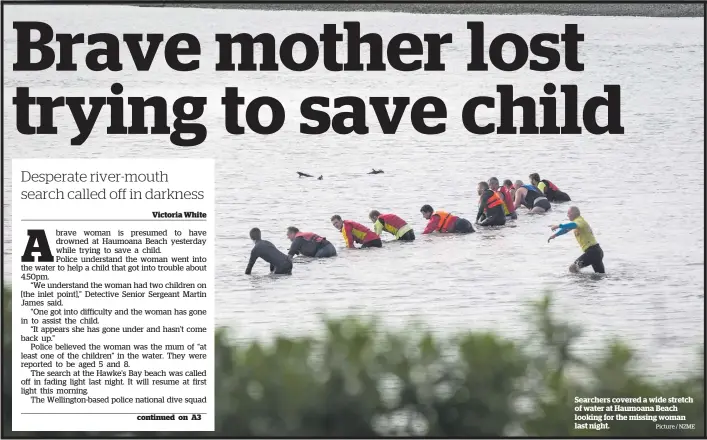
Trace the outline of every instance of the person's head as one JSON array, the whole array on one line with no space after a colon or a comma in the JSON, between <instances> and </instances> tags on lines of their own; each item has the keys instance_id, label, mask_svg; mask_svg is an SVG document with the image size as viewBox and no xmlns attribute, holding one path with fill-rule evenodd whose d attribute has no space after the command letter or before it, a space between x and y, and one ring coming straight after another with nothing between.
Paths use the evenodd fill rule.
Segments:
<instances>
[{"instance_id":1,"label":"person's head","mask_svg":"<svg viewBox=\"0 0 707 440\"><path fill-rule=\"evenodd\" d=\"M573 221L578 217L580 216L580 212L579 208L575 206L571 206L568 210L567 214L567 218L571 221Z\"/></svg>"},{"instance_id":2,"label":"person's head","mask_svg":"<svg viewBox=\"0 0 707 440\"><path fill-rule=\"evenodd\" d=\"M369 214L369 219L374 223L377 221L379 216L381 215L379 211L375 210L372 210Z\"/></svg>"},{"instance_id":3,"label":"person's head","mask_svg":"<svg viewBox=\"0 0 707 440\"><path fill-rule=\"evenodd\" d=\"M428 220L430 219L434 211L432 207L430 205L426 204L421 207L420 212L421 212L423 217Z\"/></svg>"},{"instance_id":4,"label":"person's head","mask_svg":"<svg viewBox=\"0 0 707 440\"><path fill-rule=\"evenodd\" d=\"M522 180L516 180L513 187L515 189L517 189L523 186L523 184Z\"/></svg>"},{"instance_id":5,"label":"person's head","mask_svg":"<svg viewBox=\"0 0 707 440\"><path fill-rule=\"evenodd\" d=\"M296 238L296 234L300 232L298 228L293 226L287 228L287 237L292 241Z\"/></svg>"},{"instance_id":6,"label":"person's head","mask_svg":"<svg viewBox=\"0 0 707 440\"><path fill-rule=\"evenodd\" d=\"M331 217L331 222L334 227L340 231L342 230L343 226L343 222L342 218L338 215L335 215Z\"/></svg>"},{"instance_id":7,"label":"person's head","mask_svg":"<svg viewBox=\"0 0 707 440\"><path fill-rule=\"evenodd\" d=\"M478 195L482 195L485 190L489 189L489 186L487 182L482 181L478 183L477 187L477 191Z\"/></svg>"},{"instance_id":8,"label":"person's head","mask_svg":"<svg viewBox=\"0 0 707 440\"><path fill-rule=\"evenodd\" d=\"M532 185L537 186L540 182L540 177L538 173L531 173L529 176L530 181Z\"/></svg>"},{"instance_id":9,"label":"person's head","mask_svg":"<svg viewBox=\"0 0 707 440\"><path fill-rule=\"evenodd\" d=\"M261 240L261 232L259 228L252 228L249 234L252 241L256 242Z\"/></svg>"},{"instance_id":10,"label":"person's head","mask_svg":"<svg viewBox=\"0 0 707 440\"><path fill-rule=\"evenodd\" d=\"M488 184L491 190L496 191L497 191L500 185L499 186L499 181L496 177L492 177L488 180Z\"/></svg>"},{"instance_id":11,"label":"person's head","mask_svg":"<svg viewBox=\"0 0 707 440\"><path fill-rule=\"evenodd\" d=\"M505 179L503 183L503 185L509 189L511 189L513 186L513 182L509 179Z\"/></svg>"}]
</instances>

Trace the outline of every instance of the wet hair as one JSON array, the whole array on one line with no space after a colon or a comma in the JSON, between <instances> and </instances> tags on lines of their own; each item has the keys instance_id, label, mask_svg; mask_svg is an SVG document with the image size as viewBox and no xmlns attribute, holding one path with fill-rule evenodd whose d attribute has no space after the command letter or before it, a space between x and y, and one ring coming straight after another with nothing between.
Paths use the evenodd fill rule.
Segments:
<instances>
[{"instance_id":1,"label":"wet hair","mask_svg":"<svg viewBox=\"0 0 707 440\"><path fill-rule=\"evenodd\" d=\"M569 209L569 210L578 216L580 215L580 211L578 207L574 206L571 206Z\"/></svg>"},{"instance_id":2,"label":"wet hair","mask_svg":"<svg viewBox=\"0 0 707 440\"><path fill-rule=\"evenodd\" d=\"M499 182L498 178L494 177L491 177L488 181L489 184L494 184L498 185L499 183Z\"/></svg>"},{"instance_id":3,"label":"wet hair","mask_svg":"<svg viewBox=\"0 0 707 440\"><path fill-rule=\"evenodd\" d=\"M342 221L342 220L341 216L337 215L333 215L330 220L331 222L332 220L332 222L336 220L341 221Z\"/></svg>"},{"instance_id":4,"label":"wet hair","mask_svg":"<svg viewBox=\"0 0 707 440\"><path fill-rule=\"evenodd\" d=\"M434 211L434 210L430 205L426 204L421 207L420 212L425 213L433 213Z\"/></svg>"},{"instance_id":5,"label":"wet hair","mask_svg":"<svg viewBox=\"0 0 707 440\"><path fill-rule=\"evenodd\" d=\"M298 228L293 226L291 226L287 228L287 232L288 234L290 233L295 234L300 232Z\"/></svg>"},{"instance_id":6,"label":"wet hair","mask_svg":"<svg viewBox=\"0 0 707 440\"><path fill-rule=\"evenodd\" d=\"M524 185L523 184L522 180L518 179L520 180L516 180L515 184L519 185L520 186Z\"/></svg>"},{"instance_id":7,"label":"wet hair","mask_svg":"<svg viewBox=\"0 0 707 440\"><path fill-rule=\"evenodd\" d=\"M254 240L261 240L261 230L258 228L255 228L251 229L249 234L251 239Z\"/></svg>"},{"instance_id":8,"label":"wet hair","mask_svg":"<svg viewBox=\"0 0 707 440\"><path fill-rule=\"evenodd\" d=\"M536 181L538 182L540 181L540 177L538 173L533 173L529 175L529 179L532 181Z\"/></svg>"},{"instance_id":9,"label":"wet hair","mask_svg":"<svg viewBox=\"0 0 707 440\"><path fill-rule=\"evenodd\" d=\"M509 179L505 179L503 183L504 186L512 186L513 184L513 182Z\"/></svg>"},{"instance_id":10,"label":"wet hair","mask_svg":"<svg viewBox=\"0 0 707 440\"><path fill-rule=\"evenodd\" d=\"M482 181L477 184L484 189L484 190L489 189L489 184L486 182Z\"/></svg>"},{"instance_id":11,"label":"wet hair","mask_svg":"<svg viewBox=\"0 0 707 440\"><path fill-rule=\"evenodd\" d=\"M371 219L374 217L379 217L381 215L379 211L377 210L371 210L369 214L369 219L373 220Z\"/></svg>"}]
</instances>

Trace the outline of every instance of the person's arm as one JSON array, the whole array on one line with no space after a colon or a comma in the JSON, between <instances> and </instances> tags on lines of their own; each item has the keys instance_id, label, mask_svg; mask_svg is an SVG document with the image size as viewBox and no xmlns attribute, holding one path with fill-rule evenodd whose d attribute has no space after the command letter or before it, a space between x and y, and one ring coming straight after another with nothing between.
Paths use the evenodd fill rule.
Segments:
<instances>
[{"instance_id":1,"label":"person's arm","mask_svg":"<svg viewBox=\"0 0 707 440\"><path fill-rule=\"evenodd\" d=\"M520 207L522 203L522 194L520 188L515 191L515 195L514 208L516 209Z\"/></svg>"},{"instance_id":2,"label":"person's arm","mask_svg":"<svg viewBox=\"0 0 707 440\"><path fill-rule=\"evenodd\" d=\"M560 229L548 238L548 242L553 239L557 237L565 234L572 230L577 228L577 223L573 222L562 224L550 226L553 231Z\"/></svg>"},{"instance_id":3,"label":"person's arm","mask_svg":"<svg viewBox=\"0 0 707 440\"><path fill-rule=\"evenodd\" d=\"M245 272L246 275L250 275L253 267L258 258L258 255L255 248L251 251L251 254L250 259Z\"/></svg>"},{"instance_id":4,"label":"person's arm","mask_svg":"<svg viewBox=\"0 0 707 440\"><path fill-rule=\"evenodd\" d=\"M384 226L381 220L382 219L377 219L375 223L373 225L375 235L376 234L380 236L383 230Z\"/></svg>"},{"instance_id":5,"label":"person's arm","mask_svg":"<svg viewBox=\"0 0 707 440\"><path fill-rule=\"evenodd\" d=\"M437 229L440 218L438 215L432 215L429 220L428 223L423 232L423 234L429 234L433 232Z\"/></svg>"},{"instance_id":6,"label":"person's arm","mask_svg":"<svg viewBox=\"0 0 707 440\"><path fill-rule=\"evenodd\" d=\"M300 253L300 248L301 250L302 242L305 240L301 237L296 237L292 242L290 248L288 252L288 256L292 257Z\"/></svg>"},{"instance_id":7,"label":"person's arm","mask_svg":"<svg viewBox=\"0 0 707 440\"><path fill-rule=\"evenodd\" d=\"M352 226L347 224L344 224L344 226L342 230L342 233L344 237L345 243L347 248L355 248L354 243L354 238L352 232Z\"/></svg>"},{"instance_id":8,"label":"person's arm","mask_svg":"<svg viewBox=\"0 0 707 440\"><path fill-rule=\"evenodd\" d=\"M484 192L479 201L479 207L476 219L477 224L478 223L482 217L484 213L484 208L488 202L488 197L489 199L488 193Z\"/></svg>"}]
</instances>

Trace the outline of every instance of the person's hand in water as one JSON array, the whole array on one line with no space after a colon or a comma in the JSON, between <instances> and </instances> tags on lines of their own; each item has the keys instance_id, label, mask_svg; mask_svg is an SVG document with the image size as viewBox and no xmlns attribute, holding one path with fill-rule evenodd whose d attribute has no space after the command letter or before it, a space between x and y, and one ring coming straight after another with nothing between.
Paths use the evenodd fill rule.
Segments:
<instances>
[{"instance_id":1,"label":"person's hand in water","mask_svg":"<svg viewBox=\"0 0 707 440\"><path fill-rule=\"evenodd\" d=\"M554 234L550 236L547 241L549 243L552 239L556 238L556 234L555 236Z\"/></svg>"},{"instance_id":2,"label":"person's hand in water","mask_svg":"<svg viewBox=\"0 0 707 440\"><path fill-rule=\"evenodd\" d=\"M559 225L555 225L557 224L553 225L550 225L550 229L553 231L557 230L559 227Z\"/></svg>"}]
</instances>

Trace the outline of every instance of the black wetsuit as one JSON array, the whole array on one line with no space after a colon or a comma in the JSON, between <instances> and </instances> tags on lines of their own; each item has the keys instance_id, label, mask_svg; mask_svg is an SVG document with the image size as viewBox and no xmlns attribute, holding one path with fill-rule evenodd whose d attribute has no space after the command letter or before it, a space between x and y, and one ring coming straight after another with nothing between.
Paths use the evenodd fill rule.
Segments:
<instances>
[{"instance_id":1,"label":"black wetsuit","mask_svg":"<svg viewBox=\"0 0 707 440\"><path fill-rule=\"evenodd\" d=\"M293 266L288 256L278 250L271 242L264 240L259 240L256 243L251 252L251 256L245 274L250 275L254 265L258 258L261 258L270 264L270 270L276 274L291 274Z\"/></svg>"},{"instance_id":2,"label":"black wetsuit","mask_svg":"<svg viewBox=\"0 0 707 440\"><path fill-rule=\"evenodd\" d=\"M524 199L523 205L531 210L536 206L543 208L547 211L551 209L551 205L545 196L536 188L529 185L525 185L522 187L526 188L527 192Z\"/></svg>"},{"instance_id":3,"label":"black wetsuit","mask_svg":"<svg viewBox=\"0 0 707 440\"><path fill-rule=\"evenodd\" d=\"M544 191L545 195L550 202L567 202L571 201L570 196L566 193L558 189L554 191L552 188L553 186L550 181L544 179L540 181L545 184Z\"/></svg>"},{"instance_id":4,"label":"black wetsuit","mask_svg":"<svg viewBox=\"0 0 707 440\"><path fill-rule=\"evenodd\" d=\"M503 200L496 193L490 189L487 189L482 193L476 220L480 226L500 226L505 225L506 218L505 213L503 208L504 204Z\"/></svg>"},{"instance_id":5,"label":"black wetsuit","mask_svg":"<svg viewBox=\"0 0 707 440\"><path fill-rule=\"evenodd\" d=\"M313 234L309 238L302 236L298 236L293 240L288 253L291 257L297 254L302 254L303 256L319 258L326 258L338 255L333 244L326 240L326 238Z\"/></svg>"}]
</instances>

